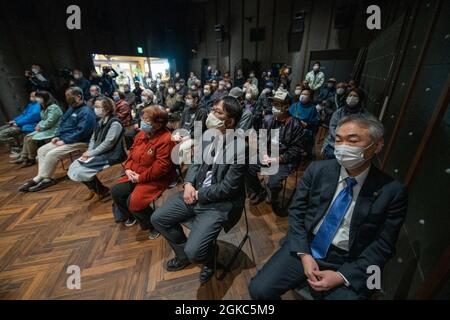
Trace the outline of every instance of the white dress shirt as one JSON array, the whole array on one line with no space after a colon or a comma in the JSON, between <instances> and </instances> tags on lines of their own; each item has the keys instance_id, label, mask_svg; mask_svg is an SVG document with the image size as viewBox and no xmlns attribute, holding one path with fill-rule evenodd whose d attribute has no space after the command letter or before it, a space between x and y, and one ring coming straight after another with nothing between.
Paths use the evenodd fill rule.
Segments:
<instances>
[{"instance_id":1,"label":"white dress shirt","mask_svg":"<svg viewBox=\"0 0 450 320\"><path fill-rule=\"evenodd\" d=\"M370 165L367 169L357 176L353 178L358 182L353 188L353 192L352 201L349 207L346 212L342 222L336 233L335 237L333 239L332 244L337 247L346 251L350 250L349 249L349 241L350 229L351 221L357 198L370 170ZM337 187L334 194L333 199L325 215L313 230L314 236L318 231L329 211L336 198L341 191L346 187L345 179L349 176L345 168L341 166L340 175ZM338 272L344 280L345 286L350 286L349 281L339 272ZM305 254L299 252L298 256Z\"/></svg>"},{"instance_id":2,"label":"white dress shirt","mask_svg":"<svg viewBox=\"0 0 450 320\"><path fill-rule=\"evenodd\" d=\"M353 194L352 201L345 214L340 226L337 231L333 239L332 244L337 247L346 251L350 250L349 249L349 241L350 229L351 221L357 198L370 170L370 165L366 170L359 174L358 176L354 177L357 183L353 188ZM325 218L328 214L331 207L339 193L346 187L345 179L349 176L345 168L341 166L340 175L337 187L334 194L333 199L324 216L321 220L316 226L313 231L314 236L317 233Z\"/></svg>"}]
</instances>

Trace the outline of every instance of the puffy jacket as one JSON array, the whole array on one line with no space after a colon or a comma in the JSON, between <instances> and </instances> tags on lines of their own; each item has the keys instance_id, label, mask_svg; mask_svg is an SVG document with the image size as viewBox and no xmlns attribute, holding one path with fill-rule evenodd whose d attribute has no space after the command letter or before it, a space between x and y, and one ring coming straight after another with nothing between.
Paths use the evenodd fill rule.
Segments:
<instances>
[{"instance_id":1,"label":"puffy jacket","mask_svg":"<svg viewBox=\"0 0 450 320\"><path fill-rule=\"evenodd\" d=\"M41 109L40 104L36 102L29 102L22 113L14 119L14 120L18 127L20 127L21 132L27 133L28 132L33 132L35 128L35 127L40 120L41 119L40 115Z\"/></svg>"}]
</instances>

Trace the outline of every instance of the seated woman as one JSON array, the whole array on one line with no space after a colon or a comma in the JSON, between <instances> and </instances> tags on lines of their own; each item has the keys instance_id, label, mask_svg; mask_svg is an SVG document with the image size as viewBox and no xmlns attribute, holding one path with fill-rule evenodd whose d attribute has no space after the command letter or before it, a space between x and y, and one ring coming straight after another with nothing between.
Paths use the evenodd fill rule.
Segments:
<instances>
[{"instance_id":1,"label":"seated woman","mask_svg":"<svg viewBox=\"0 0 450 320\"><path fill-rule=\"evenodd\" d=\"M19 147L22 142L22 138L21 134L27 134L33 131L36 125L40 120L40 105L36 101L35 95L36 91L30 92L30 98L29 102L25 107L22 113L6 124L0 127L0 144L6 143L9 144L10 148L12 154L19 154L19 152L14 150L20 149Z\"/></svg>"},{"instance_id":2,"label":"seated woman","mask_svg":"<svg viewBox=\"0 0 450 320\"><path fill-rule=\"evenodd\" d=\"M305 130L306 145L307 159L314 159L314 145L315 137L319 123L319 115L317 111L316 107L313 103L314 92L310 89L303 89L298 102L292 105L289 109L291 116L298 119Z\"/></svg>"},{"instance_id":3,"label":"seated woman","mask_svg":"<svg viewBox=\"0 0 450 320\"><path fill-rule=\"evenodd\" d=\"M113 93L113 97L115 104L115 115L117 118L122 124L124 128L127 128L132 126L132 118L131 109L126 101L126 97L124 93L120 91L116 91Z\"/></svg>"},{"instance_id":4,"label":"seated woman","mask_svg":"<svg viewBox=\"0 0 450 320\"><path fill-rule=\"evenodd\" d=\"M126 159L126 154L124 148L124 130L120 121L113 115L114 111L114 103L110 98L102 97L95 101L95 109L96 116L100 119L97 124L91 137L88 150L84 152L80 159L74 161L69 168L68 175L71 180L84 183L90 191L84 200L87 201L96 196L96 201L104 199L110 195L109 189L101 183L96 175L103 170Z\"/></svg>"},{"instance_id":5,"label":"seated woman","mask_svg":"<svg viewBox=\"0 0 450 320\"><path fill-rule=\"evenodd\" d=\"M154 239L158 237L159 233L155 230L150 221L151 214L153 213L152 202L158 198L165 191L176 176L175 170L171 158L171 153L174 146L170 132L166 127L168 120L168 114L161 106L153 105L143 109L139 134L136 135L127 160L124 164L125 172L126 176L120 179L118 184L113 187L111 191L113 200L122 214L126 217L125 226L129 227L135 224L137 219L142 229L150 231L149 238Z\"/></svg>"},{"instance_id":6,"label":"seated woman","mask_svg":"<svg viewBox=\"0 0 450 320\"><path fill-rule=\"evenodd\" d=\"M33 132L28 134L24 138L22 151L19 158L11 161L11 163L21 164L21 168L28 167L34 165L36 162L37 151L39 147L49 142L55 135L62 116L63 112L49 92L45 91L35 92L35 100L40 106L40 120L35 127Z\"/></svg>"}]
</instances>

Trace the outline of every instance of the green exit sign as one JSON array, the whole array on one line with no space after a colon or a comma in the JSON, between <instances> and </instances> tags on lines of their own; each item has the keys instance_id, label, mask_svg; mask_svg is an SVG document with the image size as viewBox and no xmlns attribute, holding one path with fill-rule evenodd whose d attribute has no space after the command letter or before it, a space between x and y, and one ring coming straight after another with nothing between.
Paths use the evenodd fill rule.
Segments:
<instances>
[{"instance_id":1,"label":"green exit sign","mask_svg":"<svg viewBox=\"0 0 450 320\"><path fill-rule=\"evenodd\" d=\"M143 54L143 48L141 47L137 47L137 53L139 54Z\"/></svg>"}]
</instances>

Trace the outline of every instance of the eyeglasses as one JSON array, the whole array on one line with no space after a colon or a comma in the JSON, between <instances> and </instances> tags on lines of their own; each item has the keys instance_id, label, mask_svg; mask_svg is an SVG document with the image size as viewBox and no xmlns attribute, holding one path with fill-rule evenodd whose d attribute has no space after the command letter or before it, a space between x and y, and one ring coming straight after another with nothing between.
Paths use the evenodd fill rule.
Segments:
<instances>
[{"instance_id":1,"label":"eyeglasses","mask_svg":"<svg viewBox=\"0 0 450 320\"><path fill-rule=\"evenodd\" d=\"M217 108L213 108L212 107L211 112L217 115L224 116L228 117L228 114Z\"/></svg>"}]
</instances>

